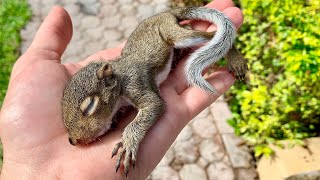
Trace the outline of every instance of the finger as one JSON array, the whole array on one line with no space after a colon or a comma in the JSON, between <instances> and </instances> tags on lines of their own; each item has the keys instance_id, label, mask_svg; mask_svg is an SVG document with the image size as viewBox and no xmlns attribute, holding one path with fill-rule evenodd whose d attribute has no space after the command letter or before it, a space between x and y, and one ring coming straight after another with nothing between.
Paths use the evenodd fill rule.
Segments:
<instances>
[{"instance_id":1,"label":"finger","mask_svg":"<svg viewBox=\"0 0 320 180\"><path fill-rule=\"evenodd\" d=\"M68 74L70 79L74 74L76 74L81 68L82 70L83 66L79 64L74 63L70 63L68 62L63 64L64 66L67 71L66 71Z\"/></svg>"},{"instance_id":2,"label":"finger","mask_svg":"<svg viewBox=\"0 0 320 180\"><path fill-rule=\"evenodd\" d=\"M64 65L67 70L69 76L71 77L75 74L81 69L87 65L91 62L104 61L108 61L114 59L120 55L121 51L121 49L119 48L114 48L110 49L107 49L94 54L90 56L84 60L77 63L70 63L68 62L64 63Z\"/></svg>"},{"instance_id":3,"label":"finger","mask_svg":"<svg viewBox=\"0 0 320 180\"><path fill-rule=\"evenodd\" d=\"M188 87L186 83L184 72L185 60L180 60L174 72L174 77L171 78L175 78L174 81L172 81L170 85L172 86L173 85L176 90L177 94L180 94ZM243 21L243 15L240 9L239 9L235 7L232 7L225 9L224 13L228 16L234 25L238 28L240 27ZM213 25L209 27L207 31L211 31L214 28Z\"/></svg>"},{"instance_id":4,"label":"finger","mask_svg":"<svg viewBox=\"0 0 320 180\"><path fill-rule=\"evenodd\" d=\"M230 20L236 28L237 29L239 29L243 22L244 18L242 11L239 8L235 7L230 7L226 9L222 12L228 17L229 17ZM215 31L216 30L216 26L212 24L211 24L206 31L209 32Z\"/></svg>"},{"instance_id":5,"label":"finger","mask_svg":"<svg viewBox=\"0 0 320 180\"><path fill-rule=\"evenodd\" d=\"M234 6L234 4L232 0L215 0L205 6L206 7L212 8L216 9L220 11L223 11L228 8ZM197 30L204 31L209 27L211 23L202 21L193 21L192 25L193 29Z\"/></svg>"},{"instance_id":6,"label":"finger","mask_svg":"<svg viewBox=\"0 0 320 180\"><path fill-rule=\"evenodd\" d=\"M214 8L220 11L222 11L227 8L229 7L233 7L234 5L233 1L231 0L215 0L211 2L206 5L205 7Z\"/></svg>"},{"instance_id":7,"label":"finger","mask_svg":"<svg viewBox=\"0 0 320 180\"><path fill-rule=\"evenodd\" d=\"M72 23L69 15L62 7L56 6L52 8L52 9L44 21L41 25L31 45L29 50L49 52L47 54L53 57L41 57L44 59L49 59L60 60L61 55L62 55L70 41L72 36ZM41 61L41 58L37 58L40 59ZM45 56L47 55L42 55Z\"/></svg>"},{"instance_id":8,"label":"finger","mask_svg":"<svg viewBox=\"0 0 320 180\"><path fill-rule=\"evenodd\" d=\"M220 70L212 74L206 79L217 91L217 93L213 95L197 87L192 86L186 89L181 95L182 100L184 104L186 104L190 114L191 118L195 117L198 114L204 109L210 105L231 87L235 81L235 77L230 73L229 73L227 69L223 69L225 70Z\"/></svg>"},{"instance_id":9,"label":"finger","mask_svg":"<svg viewBox=\"0 0 320 180\"><path fill-rule=\"evenodd\" d=\"M160 85L166 89L168 89L173 88L174 92L179 95L187 88L187 82L185 76L185 72L184 70L186 59L190 56L179 59L179 63L176 65L175 69L173 69L165 81Z\"/></svg>"},{"instance_id":10,"label":"finger","mask_svg":"<svg viewBox=\"0 0 320 180\"><path fill-rule=\"evenodd\" d=\"M171 110L171 115L169 110L163 115L161 119L156 122L147 133L147 134L140 144L140 147L138 151L138 157L140 158L138 161L139 167L143 167L144 172L151 171L151 168L156 166L156 165L164 155L179 133L186 124L206 107L210 105L210 104L219 97L216 95L209 95L201 90L195 87L191 87L186 90L181 98L177 101L181 106L180 107L187 106L188 110L181 110L186 113L189 109L189 113L188 117L174 116ZM225 92L232 85L234 81L234 77L226 70L222 71L216 72L209 77L208 81L221 93ZM152 157L149 155L152 154ZM157 142L156 144L153 142Z\"/></svg>"},{"instance_id":11,"label":"finger","mask_svg":"<svg viewBox=\"0 0 320 180\"><path fill-rule=\"evenodd\" d=\"M121 48L113 48L111 49L107 49L99 52L95 54L90 56L84 60L77 63L70 63L68 62L64 63L64 67L65 66L70 77L77 73L78 71L87 65L91 62L104 61L108 61L114 59L119 56L121 52Z\"/></svg>"},{"instance_id":12,"label":"finger","mask_svg":"<svg viewBox=\"0 0 320 180\"><path fill-rule=\"evenodd\" d=\"M124 41L115 48L106 49L98 52L93 55L90 56L84 60L77 63L76 64L72 63L64 63L64 66L66 67L68 74L69 72L70 77L74 75L76 73L82 68L91 62L100 61L108 61L117 58L119 55L120 57L121 52L125 45L126 41Z\"/></svg>"},{"instance_id":13,"label":"finger","mask_svg":"<svg viewBox=\"0 0 320 180\"><path fill-rule=\"evenodd\" d=\"M70 17L66 11L62 8L57 6L53 8L49 14L40 27L31 45L27 51L18 59L13 68L12 73L12 77L20 73L24 68L37 61L50 60L60 63L60 59L62 54L66 48L72 36L72 23Z\"/></svg>"},{"instance_id":14,"label":"finger","mask_svg":"<svg viewBox=\"0 0 320 180\"><path fill-rule=\"evenodd\" d=\"M111 48L100 51L98 53L94 53L96 54L90 56L84 60L78 63L79 64L83 66L85 66L91 62L98 61L105 61L112 60L120 56L121 52L125 45L126 41L120 44L115 48Z\"/></svg>"},{"instance_id":15,"label":"finger","mask_svg":"<svg viewBox=\"0 0 320 180\"><path fill-rule=\"evenodd\" d=\"M125 39L125 41L118 45L117 48L123 49L125 46L127 41Z\"/></svg>"}]
</instances>

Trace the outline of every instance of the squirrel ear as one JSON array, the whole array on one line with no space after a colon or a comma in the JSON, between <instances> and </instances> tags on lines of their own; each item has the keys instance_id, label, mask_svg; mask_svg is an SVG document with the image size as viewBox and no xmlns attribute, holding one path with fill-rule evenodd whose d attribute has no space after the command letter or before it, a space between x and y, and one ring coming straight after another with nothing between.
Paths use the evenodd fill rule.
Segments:
<instances>
[{"instance_id":1,"label":"squirrel ear","mask_svg":"<svg viewBox=\"0 0 320 180\"><path fill-rule=\"evenodd\" d=\"M109 63L105 63L101 68L97 70L97 75L98 79L102 79L104 78L111 77L113 74L111 65Z\"/></svg>"}]
</instances>

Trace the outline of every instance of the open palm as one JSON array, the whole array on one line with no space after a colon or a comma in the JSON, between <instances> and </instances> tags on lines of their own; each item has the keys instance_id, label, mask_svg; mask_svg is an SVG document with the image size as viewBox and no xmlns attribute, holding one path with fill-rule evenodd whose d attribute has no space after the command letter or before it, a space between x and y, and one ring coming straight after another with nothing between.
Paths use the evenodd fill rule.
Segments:
<instances>
[{"instance_id":1,"label":"open palm","mask_svg":"<svg viewBox=\"0 0 320 180\"><path fill-rule=\"evenodd\" d=\"M122 131L126 123L135 116L131 113L121 121L117 129L109 133L99 141L87 146L73 146L69 144L67 134L61 115L61 101L64 88L72 75L89 62L98 59L111 59L118 56L121 51L121 47L102 51L95 54L83 61L76 64L61 64L60 59L72 36L72 29L70 17L65 10L55 6L40 28L30 48L18 60L13 69L6 97L0 113L0 133L4 151L4 162L1 177L19 178L23 177L35 179L51 178L82 179L124 179L124 173L115 173L115 159L111 159L111 152L115 144L120 140ZM129 179L145 179L161 159L180 131L191 119L218 98L218 96L212 96L195 87L186 87L182 71L183 63L180 63L177 68L161 86L161 94L167 105L167 110L158 121L148 132L145 138L141 143L137 158L136 167L129 170ZM224 69L211 75L207 80L223 94L234 82L234 77ZM222 10L229 16L238 28L242 22L242 15L239 9L233 7L232 1L217 1L208 6ZM205 30L212 27L205 23L194 23L195 28Z\"/></svg>"}]
</instances>

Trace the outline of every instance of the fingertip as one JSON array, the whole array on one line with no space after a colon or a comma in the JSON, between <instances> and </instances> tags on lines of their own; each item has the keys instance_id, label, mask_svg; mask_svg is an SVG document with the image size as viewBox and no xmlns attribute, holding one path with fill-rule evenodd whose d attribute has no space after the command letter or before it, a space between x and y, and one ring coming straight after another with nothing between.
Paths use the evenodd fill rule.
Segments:
<instances>
[{"instance_id":1,"label":"fingertip","mask_svg":"<svg viewBox=\"0 0 320 180\"><path fill-rule=\"evenodd\" d=\"M66 28L69 28L65 30L68 30L67 34L72 35L73 30L72 27L72 21L70 16L68 12L62 7L58 5L54 5L56 6L53 6L49 13L47 17L54 18L54 19L58 19L58 18L64 21L64 25L66 25L71 26Z\"/></svg>"},{"instance_id":2,"label":"fingertip","mask_svg":"<svg viewBox=\"0 0 320 180\"><path fill-rule=\"evenodd\" d=\"M72 22L70 17L67 11L63 8L59 6L54 6L49 13L41 25L31 45L31 48L38 49L46 50L54 52L60 55L60 57L65 50L71 39L73 31L72 26Z\"/></svg>"},{"instance_id":3,"label":"fingertip","mask_svg":"<svg viewBox=\"0 0 320 180\"><path fill-rule=\"evenodd\" d=\"M91 62L102 61L106 61L113 60L120 56L122 49L121 45L119 45L119 46L115 48L111 48L100 51L88 57L84 60L79 62L78 64L82 65L80 66L85 66Z\"/></svg>"},{"instance_id":4,"label":"fingertip","mask_svg":"<svg viewBox=\"0 0 320 180\"><path fill-rule=\"evenodd\" d=\"M51 9L49 13L48 12L48 16L52 14L59 14L70 17L67 11L62 7L58 5L54 5Z\"/></svg>"},{"instance_id":5,"label":"fingertip","mask_svg":"<svg viewBox=\"0 0 320 180\"><path fill-rule=\"evenodd\" d=\"M69 77L71 77L75 74L82 68L84 67L79 64L73 63L65 63L64 66L67 70Z\"/></svg>"},{"instance_id":6,"label":"fingertip","mask_svg":"<svg viewBox=\"0 0 320 180\"><path fill-rule=\"evenodd\" d=\"M211 104L223 94L232 86L235 81L235 77L230 73L227 70L223 69L225 70L220 70L211 74L206 80L217 90L217 93L213 94L211 94L203 90L198 87L190 87L185 90L181 95L182 99L187 106L192 117L196 116L200 112ZM196 97L196 100L193 98Z\"/></svg>"},{"instance_id":7,"label":"fingertip","mask_svg":"<svg viewBox=\"0 0 320 180\"><path fill-rule=\"evenodd\" d=\"M227 8L229 7L233 7L234 5L233 1L231 0L215 0L211 2L206 5L206 7L214 8L218 10L222 11Z\"/></svg>"},{"instance_id":8,"label":"fingertip","mask_svg":"<svg viewBox=\"0 0 320 180\"><path fill-rule=\"evenodd\" d=\"M223 12L225 15L229 17L231 21L237 29L242 25L244 18L242 11L239 8L235 7L230 7L226 9Z\"/></svg>"},{"instance_id":9,"label":"fingertip","mask_svg":"<svg viewBox=\"0 0 320 180\"><path fill-rule=\"evenodd\" d=\"M71 17L67 11L63 7L59 6L55 5L52 10L53 16L53 17L57 14L62 21L63 21L62 24L63 25L65 26L64 31L65 29L65 37L68 43L70 42L73 34L73 26L72 22Z\"/></svg>"},{"instance_id":10,"label":"fingertip","mask_svg":"<svg viewBox=\"0 0 320 180\"><path fill-rule=\"evenodd\" d=\"M219 70L219 71L210 75L209 76L209 77L205 79L221 94L225 93L234 83L236 80L234 76L228 70L224 69L223 70Z\"/></svg>"},{"instance_id":11,"label":"fingertip","mask_svg":"<svg viewBox=\"0 0 320 180\"><path fill-rule=\"evenodd\" d=\"M215 0L206 5L206 7L207 7L219 10L219 11L223 11L225 14L228 13L227 15L238 29L241 25L243 20L243 15L240 9L236 7L234 7L234 4L232 0ZM216 27L210 23L209 22L197 21L193 21L192 25L193 29L202 31L206 31L206 30L210 32L216 30ZM206 29L211 28L208 30Z\"/></svg>"},{"instance_id":12,"label":"fingertip","mask_svg":"<svg viewBox=\"0 0 320 180\"><path fill-rule=\"evenodd\" d=\"M117 46L116 48L117 48L123 49L125 47L127 40L124 41Z\"/></svg>"}]
</instances>

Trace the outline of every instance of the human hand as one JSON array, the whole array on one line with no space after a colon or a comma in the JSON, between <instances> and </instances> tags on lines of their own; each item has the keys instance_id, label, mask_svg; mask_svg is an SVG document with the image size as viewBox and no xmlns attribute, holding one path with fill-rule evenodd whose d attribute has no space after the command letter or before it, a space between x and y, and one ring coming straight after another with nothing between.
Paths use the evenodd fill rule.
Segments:
<instances>
[{"instance_id":1,"label":"human hand","mask_svg":"<svg viewBox=\"0 0 320 180\"><path fill-rule=\"evenodd\" d=\"M56 178L77 179L120 179L125 177L122 173L115 173L115 158L111 160L111 152L114 146L121 138L121 133L126 124L135 116L132 112L119 125L117 129L109 133L99 141L86 146L73 146L68 143L68 136L61 115L61 101L64 88L71 76L91 61L103 58L107 60L117 57L121 51L121 47L101 51L76 64L61 64L60 59L72 36L72 29L70 17L62 8L55 7L44 21L30 47L18 60L13 69L6 97L1 110L0 119L0 134L3 145L4 155L4 161L1 178L50 179ZM195 87L185 87L182 67L184 63L180 63L161 86L161 95L167 104L167 110L148 132L140 145L135 169L130 169L129 179L145 179L159 162L178 134L187 123L200 112L218 98ZM207 5L222 11L229 16L236 27L240 26L243 18L240 9L233 7L232 0L217 0ZM207 79L220 93L224 93L233 84L235 77L225 70L221 70L210 75ZM194 22L193 27L199 30L210 30L214 27L204 22Z\"/></svg>"}]
</instances>

